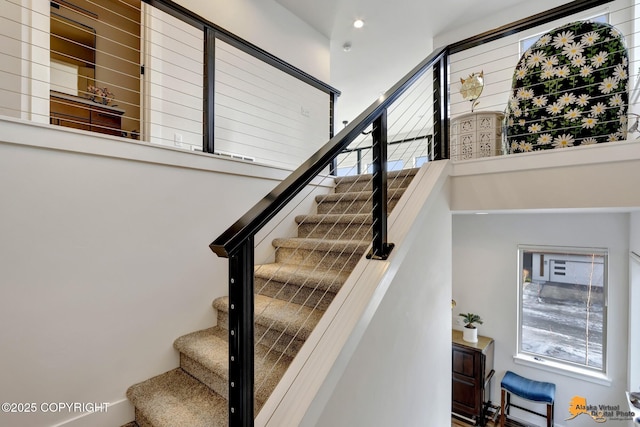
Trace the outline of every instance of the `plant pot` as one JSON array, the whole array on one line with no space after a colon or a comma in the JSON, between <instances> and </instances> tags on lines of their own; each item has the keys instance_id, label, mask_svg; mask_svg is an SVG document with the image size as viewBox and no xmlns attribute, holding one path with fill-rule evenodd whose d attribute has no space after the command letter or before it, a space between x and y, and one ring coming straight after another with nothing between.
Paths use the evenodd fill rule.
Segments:
<instances>
[{"instance_id":1,"label":"plant pot","mask_svg":"<svg viewBox=\"0 0 640 427\"><path fill-rule=\"evenodd\" d=\"M477 328L470 328L464 327L463 330L463 340L467 342L475 343L478 342L477 333Z\"/></svg>"}]
</instances>

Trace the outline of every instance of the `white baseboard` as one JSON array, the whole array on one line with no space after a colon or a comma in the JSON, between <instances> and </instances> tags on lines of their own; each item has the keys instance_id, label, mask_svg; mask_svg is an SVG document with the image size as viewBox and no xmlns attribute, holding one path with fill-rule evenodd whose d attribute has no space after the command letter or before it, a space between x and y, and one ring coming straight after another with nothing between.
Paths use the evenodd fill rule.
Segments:
<instances>
[{"instance_id":1,"label":"white baseboard","mask_svg":"<svg viewBox=\"0 0 640 427\"><path fill-rule=\"evenodd\" d=\"M74 417L68 420L53 426L54 427L120 427L134 420L134 407L126 398L116 402L109 403L106 411L98 412L88 412Z\"/></svg>"}]
</instances>

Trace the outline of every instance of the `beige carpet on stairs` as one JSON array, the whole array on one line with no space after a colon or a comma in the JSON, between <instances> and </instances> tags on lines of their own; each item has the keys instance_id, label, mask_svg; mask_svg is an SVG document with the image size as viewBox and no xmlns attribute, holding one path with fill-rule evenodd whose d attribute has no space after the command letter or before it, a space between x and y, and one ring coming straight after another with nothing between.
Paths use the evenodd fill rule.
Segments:
<instances>
[{"instance_id":1,"label":"beige carpet on stairs","mask_svg":"<svg viewBox=\"0 0 640 427\"><path fill-rule=\"evenodd\" d=\"M275 263L255 265L255 398L256 414L269 396L355 265L370 245L371 207L370 174L356 177L337 178L335 193L316 197L317 213L295 217L298 228L298 236L274 239ZM228 418L228 297L221 297L212 302L217 314L217 326L182 336L175 340L174 346L180 355L180 367L129 387L126 395L135 407L136 424L131 424L126 427L226 426ZM388 208L393 208L418 170L389 172Z\"/></svg>"}]
</instances>

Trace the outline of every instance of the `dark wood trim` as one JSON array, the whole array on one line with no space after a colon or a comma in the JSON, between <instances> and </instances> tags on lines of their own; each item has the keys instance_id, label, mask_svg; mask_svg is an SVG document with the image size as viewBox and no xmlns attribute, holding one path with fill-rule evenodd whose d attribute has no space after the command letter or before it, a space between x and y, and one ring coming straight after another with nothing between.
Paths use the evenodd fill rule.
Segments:
<instances>
[{"instance_id":1,"label":"dark wood trim","mask_svg":"<svg viewBox=\"0 0 640 427\"><path fill-rule=\"evenodd\" d=\"M86 16L93 19L98 19L98 14L83 8L65 0L54 0L50 2L50 6L60 10L60 6L63 6L68 9L76 12Z\"/></svg>"},{"instance_id":2,"label":"dark wood trim","mask_svg":"<svg viewBox=\"0 0 640 427\"><path fill-rule=\"evenodd\" d=\"M281 59L271 54L248 41L243 39L170 0L141 0L167 13L176 18L204 31L206 27L215 31L216 37L253 56L298 79L328 94L334 93L340 96L340 91Z\"/></svg>"},{"instance_id":3,"label":"dark wood trim","mask_svg":"<svg viewBox=\"0 0 640 427\"><path fill-rule=\"evenodd\" d=\"M537 14L514 22L449 45L450 54L454 54L510 35L569 16L586 10L613 2L615 0L575 0L557 7Z\"/></svg>"}]
</instances>

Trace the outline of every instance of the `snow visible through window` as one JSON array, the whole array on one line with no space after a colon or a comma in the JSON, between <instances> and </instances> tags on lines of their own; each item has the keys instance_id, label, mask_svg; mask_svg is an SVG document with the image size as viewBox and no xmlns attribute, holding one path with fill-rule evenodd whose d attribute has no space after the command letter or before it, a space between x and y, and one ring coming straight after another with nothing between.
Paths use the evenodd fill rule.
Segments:
<instances>
[{"instance_id":1,"label":"snow visible through window","mask_svg":"<svg viewBox=\"0 0 640 427\"><path fill-rule=\"evenodd\" d=\"M552 359L559 362L603 372L606 366L606 329L607 251L602 249L534 247L521 247L519 251L522 274L519 285L519 352L533 356L539 360Z\"/></svg>"}]
</instances>

